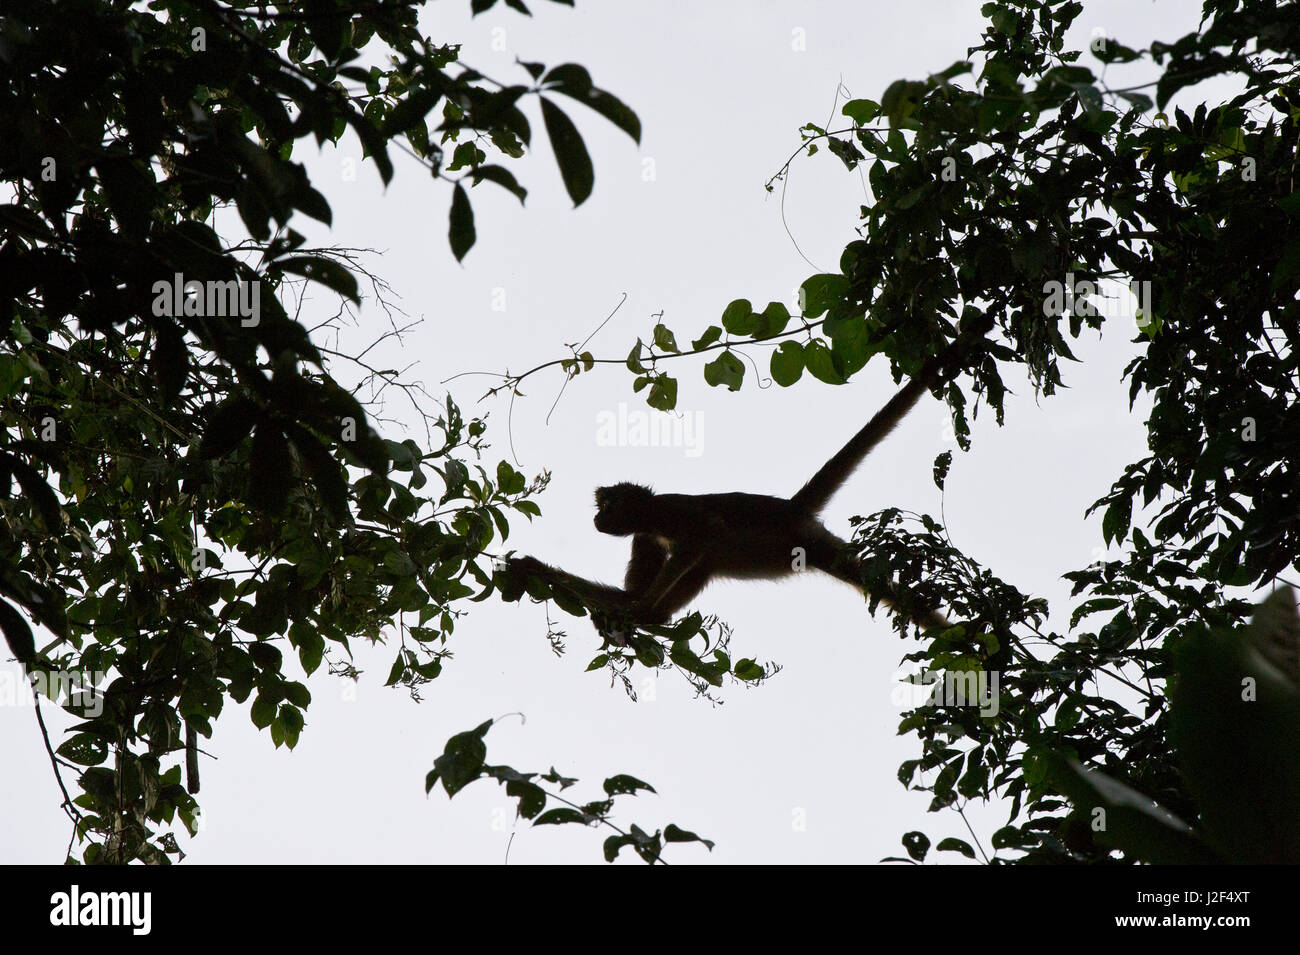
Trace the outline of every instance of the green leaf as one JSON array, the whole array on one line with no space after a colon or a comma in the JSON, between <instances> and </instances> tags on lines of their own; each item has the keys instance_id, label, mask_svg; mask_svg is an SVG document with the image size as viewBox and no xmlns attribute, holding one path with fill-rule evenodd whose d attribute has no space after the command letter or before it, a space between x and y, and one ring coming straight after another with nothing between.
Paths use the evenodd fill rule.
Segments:
<instances>
[{"instance_id":1,"label":"green leaf","mask_svg":"<svg viewBox=\"0 0 1300 955\"><path fill-rule=\"evenodd\" d=\"M519 184L514 174L503 166L495 165L480 165L471 174L471 179L476 184L483 180L488 180L506 189L518 198L521 204L524 204L527 194L527 190Z\"/></svg>"},{"instance_id":2,"label":"green leaf","mask_svg":"<svg viewBox=\"0 0 1300 955\"><path fill-rule=\"evenodd\" d=\"M360 304L356 278L346 267L331 259L318 256L298 256L277 260L274 264L274 268L286 272L303 275L309 279L324 285L357 304Z\"/></svg>"},{"instance_id":3,"label":"green leaf","mask_svg":"<svg viewBox=\"0 0 1300 955\"><path fill-rule=\"evenodd\" d=\"M763 339L770 338L781 333L789 322L790 318L789 312L785 305L779 302L771 302L757 318L752 334L755 339Z\"/></svg>"},{"instance_id":4,"label":"green leaf","mask_svg":"<svg viewBox=\"0 0 1300 955\"><path fill-rule=\"evenodd\" d=\"M968 858L975 859L975 851L970 845L962 840L953 837L949 837L940 841L936 847L936 851L955 851Z\"/></svg>"},{"instance_id":5,"label":"green leaf","mask_svg":"<svg viewBox=\"0 0 1300 955\"><path fill-rule=\"evenodd\" d=\"M541 106L545 127L555 155L566 190L576 206L580 205L590 196L594 183L594 171L590 156L581 137L576 128L566 115L548 99L541 97Z\"/></svg>"},{"instance_id":6,"label":"green leaf","mask_svg":"<svg viewBox=\"0 0 1300 955\"><path fill-rule=\"evenodd\" d=\"M457 261L461 261L476 241L476 234L473 211L465 190L459 182L454 187L450 210L449 240L451 249Z\"/></svg>"},{"instance_id":7,"label":"green leaf","mask_svg":"<svg viewBox=\"0 0 1300 955\"><path fill-rule=\"evenodd\" d=\"M803 345L795 341L784 341L777 349L772 352L770 359L770 372L777 384L783 387L789 387L798 381L802 376L804 369Z\"/></svg>"},{"instance_id":8,"label":"green leaf","mask_svg":"<svg viewBox=\"0 0 1300 955\"><path fill-rule=\"evenodd\" d=\"M728 333L735 335L749 335L757 325L757 316L754 315L752 307L749 301L745 299L739 299L730 303L722 313L721 323Z\"/></svg>"},{"instance_id":9,"label":"green leaf","mask_svg":"<svg viewBox=\"0 0 1300 955\"><path fill-rule=\"evenodd\" d=\"M389 111L385 117L381 134L384 139L390 139L411 129L424 119L443 97L440 89L420 88L410 92Z\"/></svg>"},{"instance_id":10,"label":"green leaf","mask_svg":"<svg viewBox=\"0 0 1300 955\"><path fill-rule=\"evenodd\" d=\"M1076 760L1052 754L1048 760L1052 782L1090 820L1100 820L1104 826L1096 831L1096 839L1104 845L1121 849L1127 854L1152 864L1203 864L1217 860L1185 823L1147 797L1121 782L1095 770L1087 769Z\"/></svg>"},{"instance_id":11,"label":"green leaf","mask_svg":"<svg viewBox=\"0 0 1300 955\"><path fill-rule=\"evenodd\" d=\"M621 129L639 143L641 138L641 124L636 114L620 100L611 94L594 86L587 70L578 64L568 63L555 67L543 77L542 82L556 91L572 97L595 111Z\"/></svg>"},{"instance_id":12,"label":"green leaf","mask_svg":"<svg viewBox=\"0 0 1300 955\"><path fill-rule=\"evenodd\" d=\"M704 378L710 386L726 385L729 390L734 392L740 389L742 383L745 370L744 364L733 354L729 351L724 351L713 361L704 366Z\"/></svg>"},{"instance_id":13,"label":"green leaf","mask_svg":"<svg viewBox=\"0 0 1300 955\"><path fill-rule=\"evenodd\" d=\"M829 384L844 384L844 379L835 366L831 351L822 340L814 340L804 344L803 355L804 362L808 371L819 380Z\"/></svg>"},{"instance_id":14,"label":"green leaf","mask_svg":"<svg viewBox=\"0 0 1300 955\"><path fill-rule=\"evenodd\" d=\"M275 717L277 708L275 703L269 696L259 693L250 709L250 716L255 726L259 729L265 729L270 726L272 721Z\"/></svg>"},{"instance_id":15,"label":"green leaf","mask_svg":"<svg viewBox=\"0 0 1300 955\"><path fill-rule=\"evenodd\" d=\"M86 766L96 766L105 761L109 753L107 742L98 736L90 733L76 733L58 746L56 753L76 764Z\"/></svg>"},{"instance_id":16,"label":"green leaf","mask_svg":"<svg viewBox=\"0 0 1300 955\"><path fill-rule=\"evenodd\" d=\"M654 328L653 335L655 346L664 351L676 353L680 351L672 331L662 324L656 324Z\"/></svg>"},{"instance_id":17,"label":"green leaf","mask_svg":"<svg viewBox=\"0 0 1300 955\"><path fill-rule=\"evenodd\" d=\"M706 330L702 336L692 342L692 349L698 351L720 340L723 330L720 326L710 325Z\"/></svg>"},{"instance_id":18,"label":"green leaf","mask_svg":"<svg viewBox=\"0 0 1300 955\"><path fill-rule=\"evenodd\" d=\"M640 354L643 347L642 341L638 338L635 344L630 352L626 361L626 365L629 370L637 374L644 374L647 370L640 360Z\"/></svg>"},{"instance_id":19,"label":"green leaf","mask_svg":"<svg viewBox=\"0 0 1300 955\"><path fill-rule=\"evenodd\" d=\"M871 121L880 112L880 104L868 99L854 99L845 103L841 110L842 114L852 119L856 125L862 126Z\"/></svg>"},{"instance_id":20,"label":"green leaf","mask_svg":"<svg viewBox=\"0 0 1300 955\"><path fill-rule=\"evenodd\" d=\"M24 495L35 505L35 509L46 532L52 535L61 534L63 529L62 518L62 510L57 497L44 478L33 468L22 460L0 452L0 467L9 471L18 481ZM7 492L9 486L7 476L3 486Z\"/></svg>"},{"instance_id":21,"label":"green leaf","mask_svg":"<svg viewBox=\"0 0 1300 955\"><path fill-rule=\"evenodd\" d=\"M1131 515L1131 498L1125 496L1113 501L1107 509L1104 515L1102 528L1104 541L1119 543L1125 539L1130 525Z\"/></svg>"},{"instance_id":22,"label":"green leaf","mask_svg":"<svg viewBox=\"0 0 1300 955\"><path fill-rule=\"evenodd\" d=\"M676 379L667 375L659 375L654 380L646 400L650 407L663 411L672 411L676 406L678 386Z\"/></svg>"},{"instance_id":23,"label":"green leaf","mask_svg":"<svg viewBox=\"0 0 1300 955\"><path fill-rule=\"evenodd\" d=\"M764 669L752 659L748 658L744 658L736 662L733 673L736 678L745 681L750 682L762 679L765 675Z\"/></svg>"},{"instance_id":24,"label":"green leaf","mask_svg":"<svg viewBox=\"0 0 1300 955\"><path fill-rule=\"evenodd\" d=\"M433 773L426 777L426 791L432 787L432 778L440 779L449 797L454 795L468 784L482 775L486 753L485 734L494 721L489 720L473 730L457 734L449 739L442 755L435 760Z\"/></svg>"},{"instance_id":25,"label":"green leaf","mask_svg":"<svg viewBox=\"0 0 1300 955\"><path fill-rule=\"evenodd\" d=\"M0 600L0 628L3 632L11 652L20 663L31 664L36 660L34 637L29 624L17 610L5 600Z\"/></svg>"},{"instance_id":26,"label":"green leaf","mask_svg":"<svg viewBox=\"0 0 1300 955\"><path fill-rule=\"evenodd\" d=\"M817 318L827 312L830 308L844 299L850 287L847 277L842 274L823 273L811 276L802 283L799 291L800 307L805 318Z\"/></svg>"},{"instance_id":27,"label":"green leaf","mask_svg":"<svg viewBox=\"0 0 1300 955\"><path fill-rule=\"evenodd\" d=\"M289 429L290 438L315 486L326 511L335 522L342 524L348 523L351 515L349 507L348 486L344 469L317 438L304 428L294 426Z\"/></svg>"}]
</instances>

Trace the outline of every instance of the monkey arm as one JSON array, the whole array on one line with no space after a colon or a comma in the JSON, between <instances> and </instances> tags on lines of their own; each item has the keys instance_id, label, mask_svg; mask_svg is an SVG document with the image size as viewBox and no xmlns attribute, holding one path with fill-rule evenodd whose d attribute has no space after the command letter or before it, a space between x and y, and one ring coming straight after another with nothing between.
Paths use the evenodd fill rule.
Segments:
<instances>
[{"instance_id":1,"label":"monkey arm","mask_svg":"<svg viewBox=\"0 0 1300 955\"><path fill-rule=\"evenodd\" d=\"M536 577L552 585L562 587L579 597L584 603L618 611L628 611L631 605L631 597L625 590L576 576L531 557L510 558L507 564L510 571L523 577Z\"/></svg>"},{"instance_id":2,"label":"monkey arm","mask_svg":"<svg viewBox=\"0 0 1300 955\"><path fill-rule=\"evenodd\" d=\"M642 594L650 588L662 570L669 557L668 547L659 538L646 534L635 534L632 540L631 556L624 579L624 589L628 595Z\"/></svg>"},{"instance_id":3,"label":"monkey arm","mask_svg":"<svg viewBox=\"0 0 1300 955\"><path fill-rule=\"evenodd\" d=\"M599 632L619 643L623 642L623 630L629 625L656 625L666 623L682 607L695 597L708 582L710 571L705 560L705 548L697 544L680 548L672 553L660 538L646 534L638 534L633 537L631 558L626 572L624 588L618 588L574 575L530 557L511 558L507 563L509 570L523 579L534 577L574 595L586 606Z\"/></svg>"}]
</instances>

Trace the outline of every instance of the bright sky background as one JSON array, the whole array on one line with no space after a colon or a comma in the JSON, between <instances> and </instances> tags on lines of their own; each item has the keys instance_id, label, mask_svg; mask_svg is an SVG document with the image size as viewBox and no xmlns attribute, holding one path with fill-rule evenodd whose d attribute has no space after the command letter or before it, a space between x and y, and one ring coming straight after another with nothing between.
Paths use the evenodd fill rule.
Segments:
<instances>
[{"instance_id":1,"label":"bright sky background","mask_svg":"<svg viewBox=\"0 0 1300 955\"><path fill-rule=\"evenodd\" d=\"M479 240L462 267L451 257L446 240L449 189L396 153L397 177L385 192L369 165L345 182L344 159L360 155L354 142L319 154L308 141L297 152L334 208L334 228L311 231L314 240L381 251L367 261L422 324L377 364L408 364L439 401L447 378L465 371L524 369L567 354L628 294L619 313L588 346L599 357L623 357L660 313L684 345L736 298L792 303L796 286L814 271L834 271L865 201L862 181L825 150L794 165L783 209L804 261L782 223L782 199L762 186L798 145L798 126L828 121L840 81L853 96L878 98L890 81L934 73L963 57L981 33L980 2L580 2L576 10L536 0L531 20L499 7L472 21L466 0L446 0L425 10L424 31L439 41L463 42L463 61L500 80L525 81L513 59L580 63L641 116L642 146L576 103L556 97L582 130L597 169L594 196L574 212L549 152L536 101L526 101L538 156L510 166L530 192L526 208L491 183L473 191ZM395 650L357 647L360 685L315 674L307 727L295 752L276 750L240 705L227 705L201 766L205 832L182 842L191 863L324 862L496 863L516 863L597 862L607 830L515 825L513 804L493 782L477 782L450 802L440 789L426 798L422 779L450 735L513 712L488 733L488 761L579 777L578 800L598 799L605 776L630 772L659 791L623 800L615 821L654 830L672 821L718 843L670 847L669 862L872 862L900 852L903 832L970 838L957 812L925 813L930 796L901 788L896 766L916 754L912 739L895 736L900 711L893 682L901 655L910 651L850 587L814 574L777 584L728 582L709 587L695 605L733 625L732 656L778 661L785 669L758 689L726 685L721 707L696 698L676 673L641 679L638 703L585 667L600 645L588 621L550 612L569 637L565 656L551 653L541 604L469 603L450 643L455 655L418 704L384 684ZM593 487L631 478L662 491L792 493L894 390L886 367L873 362L846 387L828 387L807 376L791 389L757 387L752 366L739 394L707 387L699 359L676 360L680 408L695 429L691 448L611 446L597 441L600 414L647 413L626 369L606 365L572 383L546 423L561 380L559 369L530 378L512 414L502 398L477 403L494 378L460 378L446 386L468 415L490 413L488 469L513 449L524 473L554 472L537 522L514 516L508 546L588 576L620 580L629 541L597 534L591 526ZM1038 402L1024 379L1010 378L1005 428L980 415L971 454L956 453L943 501L930 478L933 457L953 444L945 408L928 396L825 511L827 526L847 537L849 516L893 506L945 516L955 544L1020 590L1050 599L1057 630L1069 620L1068 586L1059 575L1102 557L1099 516L1086 522L1082 512L1145 447L1142 408L1130 413L1119 373L1134 351L1132 323L1113 322L1105 342L1088 332L1073 347L1083 363L1062 369L1069 390ZM0 783L0 862L61 862L70 832L30 708L0 704L6 768ZM1136 48L1195 29L1199 3L1089 2L1071 37L1082 48L1096 27ZM966 814L982 843L1007 820L1003 808L971 805ZM393 400L386 412L408 423L385 434L425 441L410 412ZM387 326L368 301L355 340L368 342ZM6 662L0 685L10 696L19 669ZM1156 67L1140 64L1127 83L1154 78ZM313 301L318 318L334 305L322 291ZM749 349L767 379L767 349Z\"/></svg>"}]
</instances>

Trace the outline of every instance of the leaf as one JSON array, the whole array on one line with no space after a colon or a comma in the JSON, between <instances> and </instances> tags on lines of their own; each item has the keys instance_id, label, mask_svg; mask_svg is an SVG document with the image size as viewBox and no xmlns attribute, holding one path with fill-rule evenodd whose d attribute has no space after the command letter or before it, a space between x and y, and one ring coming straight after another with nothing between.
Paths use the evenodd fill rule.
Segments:
<instances>
[{"instance_id":1,"label":"leaf","mask_svg":"<svg viewBox=\"0 0 1300 955\"><path fill-rule=\"evenodd\" d=\"M272 513L276 512L285 504L293 482L293 471L288 442L281 428L271 420L264 420L255 427L249 461L249 482L247 496L248 502L257 509Z\"/></svg>"},{"instance_id":2,"label":"leaf","mask_svg":"<svg viewBox=\"0 0 1300 955\"><path fill-rule=\"evenodd\" d=\"M148 231L157 197L157 185L150 167L141 165L119 154L108 156L96 162L96 168L104 185L110 210L124 233L142 236Z\"/></svg>"},{"instance_id":3,"label":"leaf","mask_svg":"<svg viewBox=\"0 0 1300 955\"><path fill-rule=\"evenodd\" d=\"M1107 509L1103 517L1103 539L1107 542L1113 541L1118 544L1125 539L1130 525L1131 515L1131 498L1126 496L1113 501Z\"/></svg>"},{"instance_id":4,"label":"leaf","mask_svg":"<svg viewBox=\"0 0 1300 955\"><path fill-rule=\"evenodd\" d=\"M770 371L773 379L782 387L789 387L800 379L804 370L803 346L799 342L791 341L785 341L772 353L770 360Z\"/></svg>"},{"instance_id":5,"label":"leaf","mask_svg":"<svg viewBox=\"0 0 1300 955\"><path fill-rule=\"evenodd\" d=\"M481 775L486 754L485 734L494 721L489 720L472 730L457 734L449 739L442 755L435 760L434 769L426 778L426 792L431 788L439 778L449 797L454 795Z\"/></svg>"},{"instance_id":6,"label":"leaf","mask_svg":"<svg viewBox=\"0 0 1300 955\"><path fill-rule=\"evenodd\" d=\"M736 299L725 308L721 318L721 324L731 335L749 335L757 325L757 320L749 301L745 299Z\"/></svg>"},{"instance_id":7,"label":"leaf","mask_svg":"<svg viewBox=\"0 0 1300 955\"><path fill-rule=\"evenodd\" d=\"M880 104L868 99L854 99L845 103L841 110L841 114L852 119L856 125L862 126L871 121L880 112Z\"/></svg>"},{"instance_id":8,"label":"leaf","mask_svg":"<svg viewBox=\"0 0 1300 955\"><path fill-rule=\"evenodd\" d=\"M0 452L0 466L8 469L18 481L25 495L34 505L37 514L46 531L52 535L62 533L62 510L57 497L44 478L33 468L24 461ZM7 479L3 487L8 487Z\"/></svg>"},{"instance_id":9,"label":"leaf","mask_svg":"<svg viewBox=\"0 0 1300 955\"><path fill-rule=\"evenodd\" d=\"M726 385L729 390L734 392L740 389L743 379L745 368L743 363L730 351L724 351L713 361L704 366L704 378L710 386Z\"/></svg>"},{"instance_id":10,"label":"leaf","mask_svg":"<svg viewBox=\"0 0 1300 955\"><path fill-rule=\"evenodd\" d=\"M646 400L649 406L661 411L672 411L676 406L678 385L676 379L670 376L661 374L655 378Z\"/></svg>"},{"instance_id":11,"label":"leaf","mask_svg":"<svg viewBox=\"0 0 1300 955\"><path fill-rule=\"evenodd\" d=\"M675 339L673 332L661 323L654 326L653 336L655 345L662 350L676 353L680 351Z\"/></svg>"},{"instance_id":12,"label":"leaf","mask_svg":"<svg viewBox=\"0 0 1300 955\"><path fill-rule=\"evenodd\" d=\"M962 840L953 837L949 837L940 841L936 847L936 851L954 851L959 853L968 858L975 859L975 851L970 845Z\"/></svg>"},{"instance_id":13,"label":"leaf","mask_svg":"<svg viewBox=\"0 0 1300 955\"><path fill-rule=\"evenodd\" d=\"M692 350L698 351L720 340L723 330L720 326L710 325L706 330L702 336L692 342Z\"/></svg>"},{"instance_id":14,"label":"leaf","mask_svg":"<svg viewBox=\"0 0 1300 955\"><path fill-rule=\"evenodd\" d=\"M670 823L664 828L664 842L699 842L703 844L711 851L715 844L711 840L704 839L693 832L682 829L674 824Z\"/></svg>"},{"instance_id":15,"label":"leaf","mask_svg":"<svg viewBox=\"0 0 1300 955\"><path fill-rule=\"evenodd\" d=\"M318 492L328 514L337 524L348 524L351 517L348 494L348 485L344 469L317 438L305 429L295 426L290 429L290 436Z\"/></svg>"},{"instance_id":16,"label":"leaf","mask_svg":"<svg viewBox=\"0 0 1300 955\"><path fill-rule=\"evenodd\" d=\"M580 205L590 196L594 183L594 171L590 156L578 131L566 114L546 98L542 96L541 103L544 122L566 190L576 206Z\"/></svg>"},{"instance_id":17,"label":"leaf","mask_svg":"<svg viewBox=\"0 0 1300 955\"><path fill-rule=\"evenodd\" d=\"M296 256L276 261L273 267L282 271L303 275L310 280L320 283L358 304L360 303L356 279L350 270L333 259L317 256Z\"/></svg>"},{"instance_id":18,"label":"leaf","mask_svg":"<svg viewBox=\"0 0 1300 955\"><path fill-rule=\"evenodd\" d=\"M800 307L805 318L814 318L821 316L831 307L844 299L850 287L847 277L841 274L824 273L811 276L801 284L799 292Z\"/></svg>"},{"instance_id":19,"label":"leaf","mask_svg":"<svg viewBox=\"0 0 1300 955\"><path fill-rule=\"evenodd\" d=\"M4 600L0 600L0 630L3 630L8 646L16 659L22 664L33 664L36 659L34 639L30 626L11 604Z\"/></svg>"},{"instance_id":20,"label":"leaf","mask_svg":"<svg viewBox=\"0 0 1300 955\"><path fill-rule=\"evenodd\" d=\"M109 750L107 742L97 735L82 732L75 734L63 742L56 750L57 754L79 765L88 766L95 766L107 760Z\"/></svg>"},{"instance_id":21,"label":"leaf","mask_svg":"<svg viewBox=\"0 0 1300 955\"><path fill-rule=\"evenodd\" d=\"M473 170L471 177L475 184L483 180L488 180L506 189L518 198L521 204L524 204L527 194L527 190L519 184L514 174L503 166L495 165L482 165Z\"/></svg>"},{"instance_id":22,"label":"leaf","mask_svg":"<svg viewBox=\"0 0 1300 955\"><path fill-rule=\"evenodd\" d=\"M55 237L43 219L31 210L19 204L0 204L0 225L6 233L13 233L44 241L53 241Z\"/></svg>"},{"instance_id":23,"label":"leaf","mask_svg":"<svg viewBox=\"0 0 1300 955\"><path fill-rule=\"evenodd\" d=\"M449 238L451 249L457 261L461 261L476 241L476 235L473 211L465 190L458 181L454 187L450 210L450 219Z\"/></svg>"},{"instance_id":24,"label":"leaf","mask_svg":"<svg viewBox=\"0 0 1300 955\"><path fill-rule=\"evenodd\" d=\"M165 407L172 407L187 381L189 352L182 333L175 323L161 316L154 325L155 342L150 361L150 369L158 383L161 403Z\"/></svg>"},{"instance_id":25,"label":"leaf","mask_svg":"<svg viewBox=\"0 0 1300 955\"><path fill-rule=\"evenodd\" d=\"M609 796L634 793L641 789L649 792L656 792L653 786L629 775L621 774L606 779L602 787Z\"/></svg>"},{"instance_id":26,"label":"leaf","mask_svg":"<svg viewBox=\"0 0 1300 955\"><path fill-rule=\"evenodd\" d=\"M733 673L736 678L745 681L750 682L762 679L765 675L764 669L752 659L748 658L744 658L736 662Z\"/></svg>"},{"instance_id":27,"label":"leaf","mask_svg":"<svg viewBox=\"0 0 1300 955\"><path fill-rule=\"evenodd\" d=\"M573 823L586 825L589 821L587 817L578 810L568 807L559 807L543 813L534 820L533 825L553 825Z\"/></svg>"},{"instance_id":28,"label":"leaf","mask_svg":"<svg viewBox=\"0 0 1300 955\"><path fill-rule=\"evenodd\" d=\"M510 780L506 786L506 794L517 799L519 815L526 819L531 819L539 814L545 806L547 798L546 791L536 784L525 780Z\"/></svg>"},{"instance_id":29,"label":"leaf","mask_svg":"<svg viewBox=\"0 0 1300 955\"><path fill-rule=\"evenodd\" d=\"M1272 286L1276 289L1293 284L1300 276L1300 239L1293 239L1284 246L1273 275Z\"/></svg>"},{"instance_id":30,"label":"leaf","mask_svg":"<svg viewBox=\"0 0 1300 955\"><path fill-rule=\"evenodd\" d=\"M1213 854L1196 837L1187 825L1147 797L1123 783L1097 771L1086 768L1076 760L1051 754L1047 759L1053 784L1089 819L1104 818L1106 825L1095 834L1098 841L1152 864L1204 864L1215 860ZM1096 816L1099 809L1105 816Z\"/></svg>"},{"instance_id":31,"label":"leaf","mask_svg":"<svg viewBox=\"0 0 1300 955\"><path fill-rule=\"evenodd\" d=\"M292 205L307 215L327 225L332 224L332 211L327 201L322 194L307 184L304 179L290 198Z\"/></svg>"},{"instance_id":32,"label":"leaf","mask_svg":"<svg viewBox=\"0 0 1300 955\"><path fill-rule=\"evenodd\" d=\"M626 367L635 374L644 374L647 370L640 360L640 353L643 347L642 341L638 338L635 344L631 350L626 360Z\"/></svg>"},{"instance_id":33,"label":"leaf","mask_svg":"<svg viewBox=\"0 0 1300 955\"><path fill-rule=\"evenodd\" d=\"M259 729L265 729L271 725L276 713L276 705L268 696L259 693L250 708L250 717L255 726Z\"/></svg>"},{"instance_id":34,"label":"leaf","mask_svg":"<svg viewBox=\"0 0 1300 955\"><path fill-rule=\"evenodd\" d=\"M933 479L935 484L940 490L944 490L944 486L953 458L952 451L945 451L936 457L933 466Z\"/></svg>"},{"instance_id":35,"label":"leaf","mask_svg":"<svg viewBox=\"0 0 1300 955\"><path fill-rule=\"evenodd\" d=\"M929 850L931 844L929 839L925 834L918 831L909 831L900 839L910 858L918 862L923 861Z\"/></svg>"},{"instance_id":36,"label":"leaf","mask_svg":"<svg viewBox=\"0 0 1300 955\"><path fill-rule=\"evenodd\" d=\"M353 127L365 150L377 167L384 185L389 184L393 176L393 164L387 152L387 140L371 120L355 111L349 111L348 121Z\"/></svg>"},{"instance_id":37,"label":"leaf","mask_svg":"<svg viewBox=\"0 0 1300 955\"><path fill-rule=\"evenodd\" d=\"M1172 648L1176 677L1170 684L1169 738L1176 750L1181 775L1199 813L1197 827L1225 862L1256 864L1300 862L1300 741L1300 686L1256 648L1290 632L1278 647L1288 659L1296 651L1294 619L1278 605L1260 605L1249 627L1215 629L1193 628Z\"/></svg>"},{"instance_id":38,"label":"leaf","mask_svg":"<svg viewBox=\"0 0 1300 955\"><path fill-rule=\"evenodd\" d=\"M784 330L790 319L790 314L785 305L779 302L772 302L757 316L752 334L755 339L767 339L779 334Z\"/></svg>"},{"instance_id":39,"label":"leaf","mask_svg":"<svg viewBox=\"0 0 1300 955\"><path fill-rule=\"evenodd\" d=\"M822 340L814 340L805 344L803 354L805 365L808 371L819 380L829 384L844 384L844 379L836 368L833 359L831 351Z\"/></svg>"},{"instance_id":40,"label":"leaf","mask_svg":"<svg viewBox=\"0 0 1300 955\"><path fill-rule=\"evenodd\" d=\"M897 128L907 120L916 109L925 93L926 85L920 81L896 80L887 88L880 102L880 111L887 116L891 126Z\"/></svg>"},{"instance_id":41,"label":"leaf","mask_svg":"<svg viewBox=\"0 0 1300 955\"><path fill-rule=\"evenodd\" d=\"M594 86L587 70L578 64L561 64L549 71L543 79L543 83L555 85L550 87L581 102L624 131L639 144L641 139L641 125L636 113L615 96Z\"/></svg>"},{"instance_id":42,"label":"leaf","mask_svg":"<svg viewBox=\"0 0 1300 955\"><path fill-rule=\"evenodd\" d=\"M420 88L409 93L390 110L384 118L381 135L387 140L407 131L423 120L443 97L441 89Z\"/></svg>"}]
</instances>

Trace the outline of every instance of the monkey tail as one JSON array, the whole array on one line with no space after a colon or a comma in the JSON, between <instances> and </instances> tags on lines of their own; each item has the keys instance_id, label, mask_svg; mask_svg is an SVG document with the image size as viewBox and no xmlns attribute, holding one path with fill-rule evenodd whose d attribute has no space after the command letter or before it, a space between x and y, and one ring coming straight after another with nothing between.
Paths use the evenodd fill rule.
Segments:
<instances>
[{"instance_id":1,"label":"monkey tail","mask_svg":"<svg viewBox=\"0 0 1300 955\"><path fill-rule=\"evenodd\" d=\"M792 504L806 513L815 514L820 511L876 444L890 433L924 393L945 377L945 368L952 367L955 359L971 340L984 337L993 327L994 321L992 315L982 315L960 333L941 355L927 359L918 375L899 390L839 452L823 465L791 499Z\"/></svg>"},{"instance_id":2,"label":"monkey tail","mask_svg":"<svg viewBox=\"0 0 1300 955\"><path fill-rule=\"evenodd\" d=\"M803 512L814 514L820 511L839 487L843 484L875 445L892 431L922 395L938 379L939 363L931 360L918 376L910 381L893 396L846 445L826 462L791 499L792 503Z\"/></svg>"}]
</instances>

